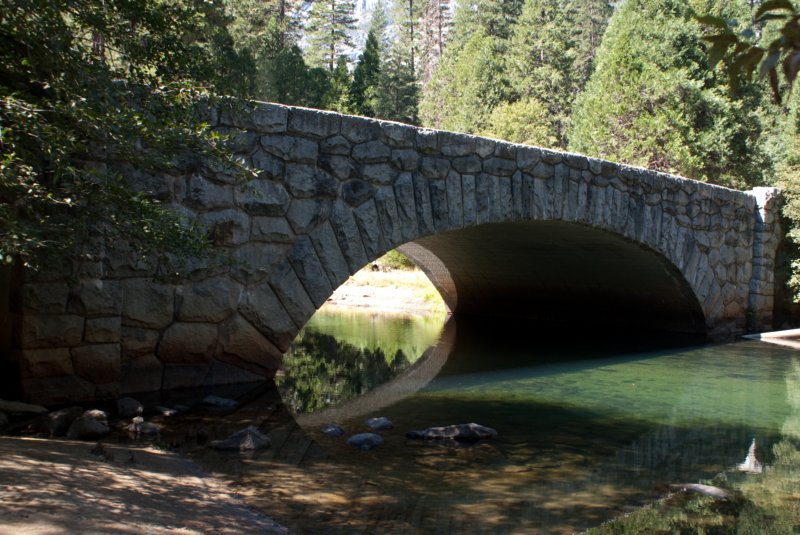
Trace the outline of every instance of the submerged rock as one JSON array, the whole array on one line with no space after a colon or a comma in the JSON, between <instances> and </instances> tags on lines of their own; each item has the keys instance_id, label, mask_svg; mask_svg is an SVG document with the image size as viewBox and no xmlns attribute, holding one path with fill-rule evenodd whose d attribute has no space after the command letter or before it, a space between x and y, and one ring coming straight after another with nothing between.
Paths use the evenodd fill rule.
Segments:
<instances>
[{"instance_id":1,"label":"submerged rock","mask_svg":"<svg viewBox=\"0 0 800 535\"><path fill-rule=\"evenodd\" d=\"M392 422L388 419L384 417L375 417L364 420L364 424L376 431L384 430L388 430L393 428Z\"/></svg>"},{"instance_id":2,"label":"submerged rock","mask_svg":"<svg viewBox=\"0 0 800 535\"><path fill-rule=\"evenodd\" d=\"M406 433L406 438L426 440L442 440L463 442L470 441L487 440L497 437L497 431L491 428L475 423L469 423L437 427L433 427L422 430L413 430Z\"/></svg>"},{"instance_id":3,"label":"submerged rock","mask_svg":"<svg viewBox=\"0 0 800 535\"><path fill-rule=\"evenodd\" d=\"M141 415L144 409L142 404L138 401L129 397L119 398L117 402L117 412L121 418L132 418Z\"/></svg>"},{"instance_id":4,"label":"submerged rock","mask_svg":"<svg viewBox=\"0 0 800 535\"><path fill-rule=\"evenodd\" d=\"M106 435L111 431L107 421L107 417L106 413L100 410L88 410L72 422L67 432L67 437L71 439L76 439L89 440L99 438Z\"/></svg>"},{"instance_id":5,"label":"submerged rock","mask_svg":"<svg viewBox=\"0 0 800 535\"><path fill-rule=\"evenodd\" d=\"M321 428L321 432L326 435L332 437L339 437L344 434L344 430L338 425L333 423L329 423Z\"/></svg>"},{"instance_id":6,"label":"submerged rock","mask_svg":"<svg viewBox=\"0 0 800 535\"><path fill-rule=\"evenodd\" d=\"M72 406L52 412L47 415L47 430L52 437L61 437L66 435L72 423L83 414L83 409L79 406Z\"/></svg>"},{"instance_id":7,"label":"submerged rock","mask_svg":"<svg viewBox=\"0 0 800 535\"><path fill-rule=\"evenodd\" d=\"M210 405L216 408L223 409L233 409L237 407L239 403L234 400L214 395L208 395L203 399L203 403Z\"/></svg>"},{"instance_id":8,"label":"submerged rock","mask_svg":"<svg viewBox=\"0 0 800 535\"><path fill-rule=\"evenodd\" d=\"M243 452L250 451L254 451L270 447L271 443L270 439L253 426L248 427L231 435L223 440L218 440L210 442L210 447L222 451L238 451Z\"/></svg>"},{"instance_id":9,"label":"submerged rock","mask_svg":"<svg viewBox=\"0 0 800 535\"><path fill-rule=\"evenodd\" d=\"M374 433L359 433L348 438L347 444L365 451L371 450L381 445L384 441L382 437Z\"/></svg>"},{"instance_id":10,"label":"submerged rock","mask_svg":"<svg viewBox=\"0 0 800 535\"><path fill-rule=\"evenodd\" d=\"M133 418L131 423L127 427L128 432L132 435L138 437L143 435L146 436L157 436L160 432L160 427L153 423L145 421L143 417L139 416Z\"/></svg>"}]
</instances>

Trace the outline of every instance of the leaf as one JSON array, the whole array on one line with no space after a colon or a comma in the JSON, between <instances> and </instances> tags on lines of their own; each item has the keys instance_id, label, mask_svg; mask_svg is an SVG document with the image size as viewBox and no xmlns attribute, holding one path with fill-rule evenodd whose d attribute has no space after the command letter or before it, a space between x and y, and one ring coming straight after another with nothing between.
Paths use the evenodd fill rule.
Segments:
<instances>
[{"instance_id":1,"label":"leaf","mask_svg":"<svg viewBox=\"0 0 800 535\"><path fill-rule=\"evenodd\" d=\"M726 54L730 46L729 43L720 42L715 44L708 52L709 69L713 70Z\"/></svg>"},{"instance_id":2,"label":"leaf","mask_svg":"<svg viewBox=\"0 0 800 535\"><path fill-rule=\"evenodd\" d=\"M795 11L793 4L788 0L768 0L762 4L756 12L754 16L757 19L764 14L772 11L783 10L787 10L794 13Z\"/></svg>"},{"instance_id":3,"label":"leaf","mask_svg":"<svg viewBox=\"0 0 800 535\"><path fill-rule=\"evenodd\" d=\"M786 19L787 15L779 14L767 13L753 20L758 23L762 23L774 20L782 20Z\"/></svg>"},{"instance_id":4,"label":"leaf","mask_svg":"<svg viewBox=\"0 0 800 535\"><path fill-rule=\"evenodd\" d=\"M776 68L773 68L767 72L769 72L769 81L772 91L774 99L777 105L781 103L781 97L777 72Z\"/></svg>"}]
</instances>

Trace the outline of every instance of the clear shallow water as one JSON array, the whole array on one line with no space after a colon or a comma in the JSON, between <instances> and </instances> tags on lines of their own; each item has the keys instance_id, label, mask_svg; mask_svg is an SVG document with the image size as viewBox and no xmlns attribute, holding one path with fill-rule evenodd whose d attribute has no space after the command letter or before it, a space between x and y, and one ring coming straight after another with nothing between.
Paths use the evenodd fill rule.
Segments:
<instances>
[{"instance_id":1,"label":"clear shallow water","mask_svg":"<svg viewBox=\"0 0 800 535\"><path fill-rule=\"evenodd\" d=\"M359 358L339 357L315 349L332 343L306 344L300 366L294 369L289 358L281 385L307 431L330 455L323 468L333 475L330 491L347 497L354 516L374 519L365 525L319 518L319 532L371 532L378 524L384 532L461 533L567 533L586 529L659 497L667 485L708 479L742 462L754 437L760 462L772 463L772 446L782 439L782 429L795 415L790 402L794 356L792 350L757 342L698 346L694 340L646 335L614 340L603 333L565 332L536 324L459 320L447 324L438 349L421 357L413 356L393 367L398 351L375 351L379 343L358 350ZM468 448L451 448L405 439L406 430L472 421L493 427L500 433L496 440ZM383 433L386 443L374 452L362 453L319 433L316 415L333 414L349 434L366 430L361 421L370 416L387 416L396 428ZM337 349L353 355L353 333L337 337L337 326L349 322L329 319L309 326L307 331L338 338ZM364 491L340 488L337 482L358 477L369 480L380 505L378 514L362 500ZM394 320L384 317L370 322L388 322L381 330L412 341L425 339L405 323L403 328L388 327ZM292 384L303 384L297 378L325 385L317 402L313 388L306 388L299 404ZM403 394L386 403L381 380ZM427 374L411 375L429 360L436 360ZM334 362L314 369L318 376L309 373L308 362ZM385 347L399 347L396 340L386 342ZM365 396L330 394L345 391ZM396 386L411 382L411 389Z\"/></svg>"}]
</instances>

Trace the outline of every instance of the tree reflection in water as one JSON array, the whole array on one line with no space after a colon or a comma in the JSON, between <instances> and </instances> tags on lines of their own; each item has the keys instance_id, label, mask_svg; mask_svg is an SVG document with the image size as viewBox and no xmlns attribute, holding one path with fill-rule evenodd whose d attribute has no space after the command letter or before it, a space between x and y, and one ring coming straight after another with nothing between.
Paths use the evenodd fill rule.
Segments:
<instances>
[{"instance_id":1,"label":"tree reflection in water","mask_svg":"<svg viewBox=\"0 0 800 535\"><path fill-rule=\"evenodd\" d=\"M311 412L349 400L365 393L396 376L412 363L400 348L391 356L385 355L382 349L359 348L341 341L330 335L310 330L304 330L284 357L284 373L277 381L284 400L296 414Z\"/></svg>"}]
</instances>

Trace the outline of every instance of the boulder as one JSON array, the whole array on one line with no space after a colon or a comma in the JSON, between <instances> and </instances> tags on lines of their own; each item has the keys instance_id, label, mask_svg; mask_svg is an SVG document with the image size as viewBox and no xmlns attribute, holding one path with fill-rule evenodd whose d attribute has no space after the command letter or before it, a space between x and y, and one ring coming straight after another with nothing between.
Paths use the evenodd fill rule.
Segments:
<instances>
[{"instance_id":1,"label":"boulder","mask_svg":"<svg viewBox=\"0 0 800 535\"><path fill-rule=\"evenodd\" d=\"M464 442L493 439L497 436L497 430L474 423L462 424L428 428L424 430L413 430L406 433L407 438L415 439Z\"/></svg>"},{"instance_id":2,"label":"boulder","mask_svg":"<svg viewBox=\"0 0 800 535\"><path fill-rule=\"evenodd\" d=\"M234 400L214 395L208 395L203 399L203 403L210 405L218 409L233 409L237 407L239 403Z\"/></svg>"},{"instance_id":3,"label":"boulder","mask_svg":"<svg viewBox=\"0 0 800 535\"><path fill-rule=\"evenodd\" d=\"M365 451L371 450L381 445L384 441L382 437L374 433L361 433L352 436L347 440L347 444Z\"/></svg>"},{"instance_id":4,"label":"boulder","mask_svg":"<svg viewBox=\"0 0 800 535\"><path fill-rule=\"evenodd\" d=\"M73 421L67 432L67 437L71 439L91 440L99 438L108 434L110 430L107 420L107 416L105 412L98 410L89 410L84 413Z\"/></svg>"},{"instance_id":5,"label":"boulder","mask_svg":"<svg viewBox=\"0 0 800 535\"><path fill-rule=\"evenodd\" d=\"M143 405L135 399L128 397L118 399L117 404L117 409L118 413L121 418L131 418L139 416L143 413Z\"/></svg>"},{"instance_id":6,"label":"boulder","mask_svg":"<svg viewBox=\"0 0 800 535\"><path fill-rule=\"evenodd\" d=\"M79 406L73 406L51 412L47 416L47 430L52 437L62 437L66 435L70 427L75 420L83 414L83 409Z\"/></svg>"},{"instance_id":7,"label":"boulder","mask_svg":"<svg viewBox=\"0 0 800 535\"><path fill-rule=\"evenodd\" d=\"M270 438L261 433L253 425L248 427L231 435L223 440L218 440L210 442L210 447L222 451L236 451L243 452L254 451L269 448L271 444Z\"/></svg>"},{"instance_id":8,"label":"boulder","mask_svg":"<svg viewBox=\"0 0 800 535\"><path fill-rule=\"evenodd\" d=\"M372 430L377 431L384 430L388 430L393 428L392 422L388 419L384 417L375 417L367 419L363 423L372 429Z\"/></svg>"},{"instance_id":9,"label":"boulder","mask_svg":"<svg viewBox=\"0 0 800 535\"><path fill-rule=\"evenodd\" d=\"M143 436L157 436L160 432L160 427L153 423L144 421L144 417L138 416L133 418L131 423L126 428L130 435L137 437Z\"/></svg>"},{"instance_id":10,"label":"boulder","mask_svg":"<svg viewBox=\"0 0 800 535\"><path fill-rule=\"evenodd\" d=\"M339 437L344 434L344 430L338 425L333 423L329 423L321 428L321 432L326 435L332 437Z\"/></svg>"},{"instance_id":11,"label":"boulder","mask_svg":"<svg viewBox=\"0 0 800 535\"><path fill-rule=\"evenodd\" d=\"M9 414L25 414L29 415L40 414L44 414L48 412L45 407L16 401L8 401L0 399L0 411Z\"/></svg>"}]
</instances>

